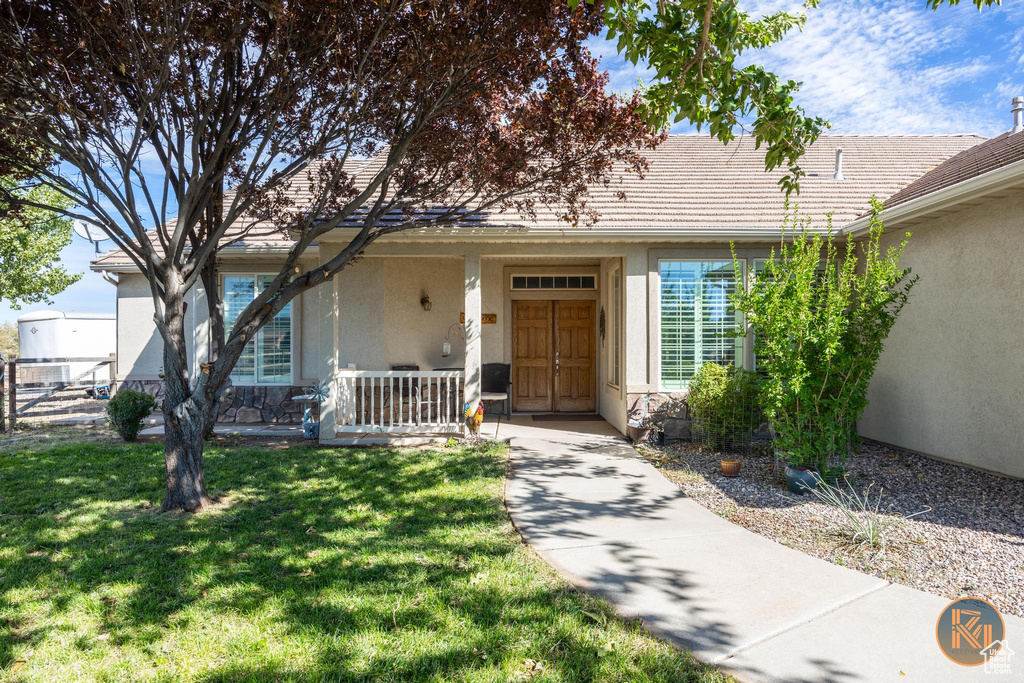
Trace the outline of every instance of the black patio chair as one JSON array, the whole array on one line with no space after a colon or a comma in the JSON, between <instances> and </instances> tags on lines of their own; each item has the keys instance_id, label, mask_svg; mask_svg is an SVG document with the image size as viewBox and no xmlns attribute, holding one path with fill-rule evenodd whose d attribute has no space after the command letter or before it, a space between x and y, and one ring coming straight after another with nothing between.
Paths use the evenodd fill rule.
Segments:
<instances>
[{"instance_id":1,"label":"black patio chair","mask_svg":"<svg viewBox=\"0 0 1024 683\"><path fill-rule=\"evenodd\" d=\"M507 418L511 418L511 390L510 365L501 363L487 363L482 365L481 386L481 401L486 402L504 401L505 414Z\"/></svg>"}]
</instances>

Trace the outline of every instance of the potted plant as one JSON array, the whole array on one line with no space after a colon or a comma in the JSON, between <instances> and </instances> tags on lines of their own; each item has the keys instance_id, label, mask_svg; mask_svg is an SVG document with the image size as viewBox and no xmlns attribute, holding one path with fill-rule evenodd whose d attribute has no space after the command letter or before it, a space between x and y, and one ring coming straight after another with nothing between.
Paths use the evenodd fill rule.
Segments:
<instances>
[{"instance_id":1,"label":"potted plant","mask_svg":"<svg viewBox=\"0 0 1024 683\"><path fill-rule=\"evenodd\" d=\"M653 421L649 415L639 419L630 419L627 425L627 432L629 437L632 442L636 442L649 440L654 429Z\"/></svg>"}]
</instances>

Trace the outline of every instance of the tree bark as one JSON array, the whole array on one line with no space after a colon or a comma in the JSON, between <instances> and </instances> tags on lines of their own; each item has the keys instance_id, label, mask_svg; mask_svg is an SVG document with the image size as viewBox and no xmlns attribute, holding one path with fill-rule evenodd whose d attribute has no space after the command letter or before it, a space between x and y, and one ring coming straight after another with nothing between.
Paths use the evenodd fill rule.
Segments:
<instances>
[{"instance_id":1,"label":"tree bark","mask_svg":"<svg viewBox=\"0 0 1024 683\"><path fill-rule=\"evenodd\" d=\"M219 281L216 264L216 259L212 259L202 267L201 277L207 305L209 337L207 363L213 363L218 359L223 351L225 339L223 315L220 303L220 294ZM203 437L208 440L213 437L217 414L221 411L219 402L215 401L214 412L214 418L208 421L204 430Z\"/></svg>"},{"instance_id":2,"label":"tree bark","mask_svg":"<svg viewBox=\"0 0 1024 683\"><path fill-rule=\"evenodd\" d=\"M179 287L165 287L163 324L164 340L164 430L166 495L163 505L164 510L197 511L211 503L205 485L203 458L204 436L212 419L211 400L204 384L192 387L186 350L184 319L184 297Z\"/></svg>"},{"instance_id":3,"label":"tree bark","mask_svg":"<svg viewBox=\"0 0 1024 683\"><path fill-rule=\"evenodd\" d=\"M166 496L162 506L164 510L196 511L212 503L205 488L203 456L205 425L188 415L183 419L177 417L172 410L165 408L165 462ZM169 399L165 395L165 407Z\"/></svg>"}]
</instances>

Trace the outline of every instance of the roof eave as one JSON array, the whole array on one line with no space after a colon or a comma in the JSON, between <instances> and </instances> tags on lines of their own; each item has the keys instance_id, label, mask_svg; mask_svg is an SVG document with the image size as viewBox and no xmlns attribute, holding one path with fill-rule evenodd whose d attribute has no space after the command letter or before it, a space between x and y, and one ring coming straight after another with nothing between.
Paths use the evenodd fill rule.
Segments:
<instances>
[{"instance_id":1,"label":"roof eave","mask_svg":"<svg viewBox=\"0 0 1024 683\"><path fill-rule=\"evenodd\" d=\"M671 242L675 241L686 242L755 242L776 241L793 233L787 228L738 227L699 228L687 227L633 228L533 228L522 226L496 227L481 227L459 226L412 230L392 234L375 242L383 244L406 243L411 242L436 243L491 242L506 243L512 240L526 243L607 242ZM344 242L358 231L354 228L339 228L331 235L324 236L324 241ZM828 229L823 227L810 230L826 234Z\"/></svg>"},{"instance_id":2,"label":"roof eave","mask_svg":"<svg viewBox=\"0 0 1024 683\"><path fill-rule=\"evenodd\" d=\"M884 224L889 226L910 220L917 219L951 208L967 200L982 197L996 191L1024 184L1024 160L1020 160L1002 167L921 196L884 210ZM843 227L839 234L855 237L859 236L870 228L870 216L863 216Z\"/></svg>"},{"instance_id":3,"label":"roof eave","mask_svg":"<svg viewBox=\"0 0 1024 683\"><path fill-rule=\"evenodd\" d=\"M286 254L291 250L292 245L254 245L239 244L227 246L219 250L219 255L234 256L240 256L281 255ZM90 262L89 269L95 272L126 273L138 272L138 267L133 263L105 263L98 259ZM314 243L307 247L302 256L317 256L320 248Z\"/></svg>"}]
</instances>

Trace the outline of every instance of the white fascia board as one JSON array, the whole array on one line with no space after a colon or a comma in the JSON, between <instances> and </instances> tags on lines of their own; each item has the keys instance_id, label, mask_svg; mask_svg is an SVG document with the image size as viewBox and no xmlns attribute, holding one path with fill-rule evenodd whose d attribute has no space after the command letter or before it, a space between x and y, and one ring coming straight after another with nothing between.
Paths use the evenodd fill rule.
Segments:
<instances>
[{"instance_id":1,"label":"white fascia board","mask_svg":"<svg viewBox=\"0 0 1024 683\"><path fill-rule=\"evenodd\" d=\"M234 257L240 256L285 255L290 251L292 245L249 245L242 244L227 246L218 251L219 255L226 255ZM108 264L93 260L90 264L90 269L96 272L123 273L129 273L138 272L138 267L133 263ZM317 256L319 252L318 244L312 244L303 252L303 258L309 256Z\"/></svg>"},{"instance_id":2,"label":"white fascia board","mask_svg":"<svg viewBox=\"0 0 1024 683\"><path fill-rule=\"evenodd\" d=\"M989 172L919 197L885 210L883 214L883 221L887 226L897 224L902 221L926 216L930 213L950 208L966 200L984 195L1024 181L1024 159ZM840 230L841 235L854 237L866 231L870 225L870 216L866 216L849 223Z\"/></svg>"}]
</instances>

